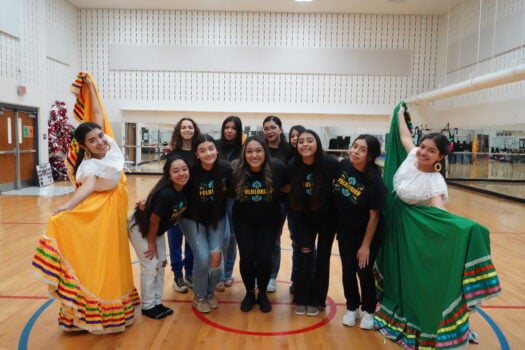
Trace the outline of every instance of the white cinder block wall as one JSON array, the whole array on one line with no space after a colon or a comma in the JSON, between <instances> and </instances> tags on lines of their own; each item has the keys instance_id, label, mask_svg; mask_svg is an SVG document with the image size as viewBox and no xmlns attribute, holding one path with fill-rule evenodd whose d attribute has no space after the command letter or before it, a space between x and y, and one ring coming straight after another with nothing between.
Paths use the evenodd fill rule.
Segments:
<instances>
[{"instance_id":1,"label":"white cinder block wall","mask_svg":"<svg viewBox=\"0 0 525 350\"><path fill-rule=\"evenodd\" d=\"M48 159L47 136L47 125L51 106L56 99L66 102L70 113L74 102L74 97L69 91L69 87L75 78L79 68L79 61L78 56L79 48L77 19L79 10L64 0L3 0L1 11L8 13L18 30L17 37L0 30L0 102L9 104L26 106L38 109L38 141L39 163L46 163ZM27 94L22 96L17 95L17 85L26 86Z\"/></svg>"},{"instance_id":2,"label":"white cinder block wall","mask_svg":"<svg viewBox=\"0 0 525 350\"><path fill-rule=\"evenodd\" d=\"M78 70L88 70L94 75L113 123L138 120L147 123L176 122L181 115L189 114L205 123L220 123L225 116L234 113L241 116L246 125L259 126L264 115L273 113L281 116L288 127L299 122L309 125L333 126L328 130L353 135L364 132L379 134L387 131L389 114L394 104L403 98L468 79L475 74L480 75L523 63L524 44L471 64L452 66L450 56L463 44L470 45L480 29L500 23L523 12L524 0L467 0L444 16L337 14L320 14L92 9L77 9L64 0L21 0L21 34L19 38L0 32L0 102L37 107L39 111L39 134L47 133L47 120L50 105L57 99L66 101L70 111L74 101L68 88ZM109 46L116 45L185 46L285 48L336 49L375 49L410 50L409 75L353 74L308 74L234 72L142 70L111 70ZM448 122L453 126L472 128L492 124L496 117L500 125L523 123L524 84L514 83L509 85L435 102L422 109L427 123L436 129ZM39 161L47 162L47 143L40 136ZM20 84L28 86L27 96L17 96L15 87ZM525 40L523 27L513 31Z\"/></svg>"},{"instance_id":3,"label":"white cinder block wall","mask_svg":"<svg viewBox=\"0 0 525 350\"><path fill-rule=\"evenodd\" d=\"M525 64L525 0L466 0L450 11L449 15L441 18L440 31L440 41L438 73L436 78L437 88L464 81L491 73ZM485 127L501 127L508 130L525 130L525 81L521 81L441 100L431 104L426 112L434 125L444 125L448 122L455 127L477 129Z\"/></svg>"}]
</instances>

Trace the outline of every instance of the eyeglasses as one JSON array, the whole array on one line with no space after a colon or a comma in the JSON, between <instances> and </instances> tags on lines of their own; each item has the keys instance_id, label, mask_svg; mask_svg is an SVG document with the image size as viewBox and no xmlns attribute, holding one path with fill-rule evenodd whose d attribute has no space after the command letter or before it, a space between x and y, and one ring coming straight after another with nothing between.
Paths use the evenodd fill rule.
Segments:
<instances>
[{"instance_id":1,"label":"eyeglasses","mask_svg":"<svg viewBox=\"0 0 525 350\"><path fill-rule=\"evenodd\" d=\"M264 132L269 132L270 130L273 131L277 130L279 127L275 125L271 125L273 126L265 127L263 129Z\"/></svg>"}]
</instances>

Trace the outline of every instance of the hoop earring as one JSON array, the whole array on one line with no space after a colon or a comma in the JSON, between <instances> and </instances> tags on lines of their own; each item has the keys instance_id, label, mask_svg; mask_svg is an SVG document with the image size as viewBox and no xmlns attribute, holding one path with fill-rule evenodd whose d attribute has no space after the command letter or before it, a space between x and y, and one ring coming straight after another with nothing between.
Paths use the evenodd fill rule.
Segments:
<instances>
[{"instance_id":1,"label":"hoop earring","mask_svg":"<svg viewBox=\"0 0 525 350\"><path fill-rule=\"evenodd\" d=\"M92 156L92 154L87 150L85 150L84 154L84 158L86 159L90 159Z\"/></svg>"},{"instance_id":2,"label":"hoop earring","mask_svg":"<svg viewBox=\"0 0 525 350\"><path fill-rule=\"evenodd\" d=\"M442 168L442 167L441 163L437 161L437 162L434 163L434 170L437 172L441 172Z\"/></svg>"}]
</instances>

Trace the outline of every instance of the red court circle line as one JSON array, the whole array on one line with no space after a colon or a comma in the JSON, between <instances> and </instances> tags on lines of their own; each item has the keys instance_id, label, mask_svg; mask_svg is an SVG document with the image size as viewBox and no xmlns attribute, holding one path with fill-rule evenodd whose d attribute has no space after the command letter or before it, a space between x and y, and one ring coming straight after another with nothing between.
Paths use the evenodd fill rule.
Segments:
<instances>
[{"instance_id":1,"label":"red court circle line","mask_svg":"<svg viewBox=\"0 0 525 350\"><path fill-rule=\"evenodd\" d=\"M263 332L247 331L233 328L222 325L208 319L205 314L201 313L192 307L192 310L195 316L203 322L213 327L227 332L246 335L259 336L276 336L289 335L303 333L319 328L323 326L332 320L335 316L337 311L337 307L334 301L329 297L327 297L327 303L329 307L330 311L321 321L312 325L307 327L294 330L277 332Z\"/></svg>"}]
</instances>

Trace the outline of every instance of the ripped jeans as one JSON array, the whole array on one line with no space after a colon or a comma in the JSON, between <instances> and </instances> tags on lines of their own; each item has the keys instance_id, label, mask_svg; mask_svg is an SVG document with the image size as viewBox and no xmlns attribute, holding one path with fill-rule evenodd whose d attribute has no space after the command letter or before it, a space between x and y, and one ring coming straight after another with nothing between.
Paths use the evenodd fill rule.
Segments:
<instances>
[{"instance_id":1,"label":"ripped jeans","mask_svg":"<svg viewBox=\"0 0 525 350\"><path fill-rule=\"evenodd\" d=\"M129 238L140 263L140 278L142 305L142 309L147 310L151 309L157 305L161 304L161 299L163 291L164 285L165 268L167 263L166 258L166 250L165 235L157 236L156 240L157 250L157 258L150 259L145 257L144 253L148 248L147 238L143 238L139 230L138 225L134 225L134 220L130 219L128 226Z\"/></svg>"},{"instance_id":2,"label":"ripped jeans","mask_svg":"<svg viewBox=\"0 0 525 350\"><path fill-rule=\"evenodd\" d=\"M186 239L192 248L194 256L193 270L194 294L198 299L202 299L214 294L216 286L221 274L221 258L216 266L212 266L213 261L211 253L222 255L222 250L225 231L226 215L218 221L216 226L210 225L204 225L188 218L184 218L179 221L180 227Z\"/></svg>"}]
</instances>

